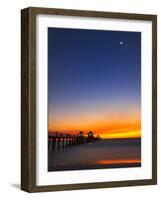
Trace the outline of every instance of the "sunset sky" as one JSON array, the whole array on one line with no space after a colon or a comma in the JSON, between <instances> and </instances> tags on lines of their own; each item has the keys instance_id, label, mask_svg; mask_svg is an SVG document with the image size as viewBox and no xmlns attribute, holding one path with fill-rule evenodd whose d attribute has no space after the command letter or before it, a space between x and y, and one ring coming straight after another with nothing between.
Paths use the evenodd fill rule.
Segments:
<instances>
[{"instance_id":1,"label":"sunset sky","mask_svg":"<svg viewBox=\"0 0 161 200\"><path fill-rule=\"evenodd\" d=\"M48 131L50 132L73 133L93 131L97 136L98 134L103 138L126 138L141 137L141 33L137 32L106 31L94 30L69 29L57 28L48 28Z\"/></svg>"}]
</instances>

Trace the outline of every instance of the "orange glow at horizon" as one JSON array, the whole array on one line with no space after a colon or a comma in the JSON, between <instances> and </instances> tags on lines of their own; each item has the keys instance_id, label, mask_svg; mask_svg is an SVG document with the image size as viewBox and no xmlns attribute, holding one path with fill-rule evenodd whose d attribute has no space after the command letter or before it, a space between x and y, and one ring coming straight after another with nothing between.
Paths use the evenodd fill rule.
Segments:
<instances>
[{"instance_id":1,"label":"orange glow at horizon","mask_svg":"<svg viewBox=\"0 0 161 200\"><path fill-rule=\"evenodd\" d=\"M103 128L99 130L100 129L80 129L76 130L72 129L60 130L55 130L49 129L49 132L57 132L71 134L76 134L80 132L78 131L83 131L85 135L90 131L93 131L95 135L99 135L102 138L107 139L128 138L141 138L141 131L140 126L132 127L128 126L130 127L119 128L121 129L115 127L115 129L111 129L109 128L103 129Z\"/></svg>"},{"instance_id":2,"label":"orange glow at horizon","mask_svg":"<svg viewBox=\"0 0 161 200\"><path fill-rule=\"evenodd\" d=\"M141 138L141 127L140 120L128 120L130 121L123 120L119 119L121 120L116 120L112 121L108 120L103 122L95 122L95 124L85 123L79 124L73 123L73 124L66 122L58 124L57 122L57 126L53 126L56 124L54 123L48 123L48 132L57 132L71 134L76 134L80 132L78 131L83 131L85 135L86 134L90 131L94 131L92 132L96 135L98 135L102 138L114 139L117 138Z\"/></svg>"},{"instance_id":3,"label":"orange glow at horizon","mask_svg":"<svg viewBox=\"0 0 161 200\"><path fill-rule=\"evenodd\" d=\"M109 133L105 134L107 133L100 135L104 138L111 139L121 138L119 139L124 138L141 138L141 131L139 130L135 131L131 131L122 133Z\"/></svg>"},{"instance_id":4,"label":"orange glow at horizon","mask_svg":"<svg viewBox=\"0 0 161 200\"><path fill-rule=\"evenodd\" d=\"M54 115L54 111L49 113L48 132L54 132L72 134L76 134L80 132L78 131L83 131L85 135L90 131L93 131L94 135L98 135L102 138L129 138L141 138L141 119L140 110L134 108L137 107L130 104L125 107L117 107L111 106L111 108L103 108L106 106L101 105L102 107L97 108L97 106L90 106L93 107L89 109L87 108L83 108L79 109L73 106L72 110L65 111L60 114Z\"/></svg>"}]
</instances>

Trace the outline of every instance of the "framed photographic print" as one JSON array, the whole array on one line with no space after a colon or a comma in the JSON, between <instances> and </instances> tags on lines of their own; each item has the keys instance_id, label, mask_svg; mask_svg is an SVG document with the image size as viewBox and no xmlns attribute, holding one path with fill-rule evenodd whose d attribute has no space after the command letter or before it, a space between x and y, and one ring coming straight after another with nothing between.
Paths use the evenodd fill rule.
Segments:
<instances>
[{"instance_id":1,"label":"framed photographic print","mask_svg":"<svg viewBox=\"0 0 161 200\"><path fill-rule=\"evenodd\" d=\"M21 16L21 63L22 67L21 96L21 170L21 189L30 192L99 188L144 185L153 185L157 183L157 15L151 15L73 10L46 8L31 8L22 9Z\"/></svg>"}]
</instances>

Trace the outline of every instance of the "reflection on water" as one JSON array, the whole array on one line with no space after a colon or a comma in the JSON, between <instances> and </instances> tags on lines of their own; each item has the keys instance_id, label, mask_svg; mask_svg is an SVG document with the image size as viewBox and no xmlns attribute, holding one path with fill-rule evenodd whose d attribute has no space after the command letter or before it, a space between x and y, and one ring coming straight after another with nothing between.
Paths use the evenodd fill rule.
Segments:
<instances>
[{"instance_id":1,"label":"reflection on water","mask_svg":"<svg viewBox=\"0 0 161 200\"><path fill-rule=\"evenodd\" d=\"M119 163L123 164L126 164L139 163L142 161L138 159L122 159L120 160L102 160L96 161L96 164L121 164Z\"/></svg>"},{"instance_id":2,"label":"reflection on water","mask_svg":"<svg viewBox=\"0 0 161 200\"><path fill-rule=\"evenodd\" d=\"M71 146L67 148L58 148L53 151L50 148L48 151L48 171L68 170L91 169L103 168L124 167L136 167L141 166L141 139L116 139L110 140L104 139L91 143L83 144L79 145Z\"/></svg>"}]
</instances>

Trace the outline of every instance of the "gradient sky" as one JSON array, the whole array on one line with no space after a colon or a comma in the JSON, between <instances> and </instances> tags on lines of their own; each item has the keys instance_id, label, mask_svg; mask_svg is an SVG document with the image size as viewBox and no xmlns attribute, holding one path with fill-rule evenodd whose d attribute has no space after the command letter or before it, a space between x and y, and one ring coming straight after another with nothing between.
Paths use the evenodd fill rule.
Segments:
<instances>
[{"instance_id":1,"label":"gradient sky","mask_svg":"<svg viewBox=\"0 0 161 200\"><path fill-rule=\"evenodd\" d=\"M141 71L141 33L137 32L110 31L92 30L54 28L48 28L48 116L48 127L49 131L67 133L76 133L83 130L86 133L91 130L105 138L119 138L140 137L141 123Z\"/></svg>"}]
</instances>

